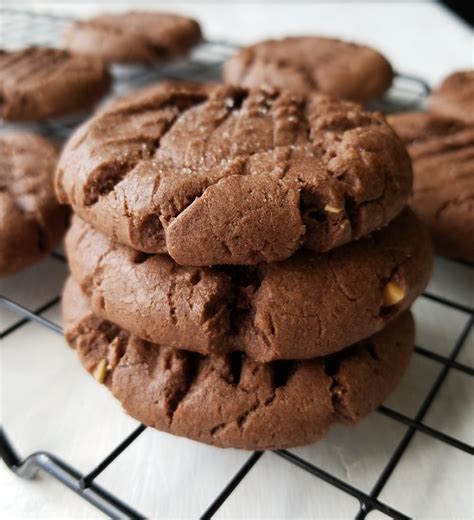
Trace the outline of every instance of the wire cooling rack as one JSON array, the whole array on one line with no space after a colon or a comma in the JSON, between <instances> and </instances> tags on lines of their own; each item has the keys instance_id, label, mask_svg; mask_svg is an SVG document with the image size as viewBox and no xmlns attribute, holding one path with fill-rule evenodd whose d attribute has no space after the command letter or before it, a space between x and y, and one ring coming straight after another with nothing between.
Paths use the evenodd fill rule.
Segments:
<instances>
[{"instance_id":1,"label":"wire cooling rack","mask_svg":"<svg viewBox=\"0 0 474 520\"><path fill-rule=\"evenodd\" d=\"M371 511L378 511L388 517L400 519L409 518L396 504L386 503L379 498L415 435L420 433L461 452L466 456L474 455L474 448L462 440L428 425L425 419L448 375L453 371L473 377L474 369L458 359L473 326L474 309L465 302L426 291L421 299L460 313L465 317L449 353L444 356L432 349L416 345L415 354L435 362L439 368L438 376L425 390L424 397L416 413L411 417L387 406L381 406L376 412L405 427L405 432L389 457L370 491L362 490L287 449L273 452L297 467L356 499L360 507L355 519L364 519ZM112 518L146 518L139 512L140 504L132 505L100 486L96 480L126 450L134 443L147 427L141 424L117 445L97 466L84 474L53 453L39 450L25 457L17 454L14 447L14 440L10 440L6 431L8 425L2 424L0 431L0 454L4 462L18 477L32 480L41 469ZM205 80L217 77L223 60L235 47L225 42L205 42L187 61L158 68L138 68L124 67L114 69L115 92L124 92L161 78ZM71 20L61 17L22 11L0 10L0 35L3 47L13 48L31 44L57 45L62 28ZM61 326L44 317L45 312L57 305L60 299L59 293L32 310L9 294L0 294L0 306L14 315L12 321L0 334L2 340L16 334L31 321L58 334L62 334ZM399 80L388 97L378 104L385 109L405 107L421 103L429 88L422 80L399 75ZM213 517L259 461L263 453L254 451L199 517L205 519ZM54 121L36 125L36 131L64 140L77 122ZM62 265L66 260L61 253L54 252L50 261ZM472 272L474 266L466 262L452 262ZM405 82L409 87L402 87L400 82ZM400 94L406 98L400 104Z\"/></svg>"}]
</instances>

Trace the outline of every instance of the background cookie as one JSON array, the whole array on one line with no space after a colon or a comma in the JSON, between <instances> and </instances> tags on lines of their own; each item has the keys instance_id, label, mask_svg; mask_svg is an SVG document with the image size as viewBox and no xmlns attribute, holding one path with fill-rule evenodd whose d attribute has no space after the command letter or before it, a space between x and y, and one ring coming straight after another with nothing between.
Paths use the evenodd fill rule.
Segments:
<instances>
[{"instance_id":1,"label":"background cookie","mask_svg":"<svg viewBox=\"0 0 474 520\"><path fill-rule=\"evenodd\" d=\"M173 347L188 349L203 353L242 350L255 359L262 361L277 359L303 359L329 354L377 332L409 306L424 288L430 275L431 249L426 233L414 215L408 209L385 228L371 236L321 255L302 251L284 262L260 265L256 267L196 268L179 266L166 255L146 255L114 243L76 217L66 239L66 247L72 274L90 300L94 312L147 340Z\"/></svg>"},{"instance_id":2,"label":"background cookie","mask_svg":"<svg viewBox=\"0 0 474 520\"><path fill-rule=\"evenodd\" d=\"M44 138L28 133L0 134L0 277L12 274L34 263L51 251L61 238L67 226L68 208L59 205L55 197L53 185L53 175L58 155L56 147Z\"/></svg>"},{"instance_id":3,"label":"background cookie","mask_svg":"<svg viewBox=\"0 0 474 520\"><path fill-rule=\"evenodd\" d=\"M30 47L19 51L0 51L0 117L7 120L39 120L51 117L79 112L87 109L107 92L110 84L110 77L103 63L98 57L73 55L66 51L58 49L37 47Z\"/></svg>"},{"instance_id":4,"label":"background cookie","mask_svg":"<svg viewBox=\"0 0 474 520\"><path fill-rule=\"evenodd\" d=\"M414 334L413 320L409 312L402 314L378 334L335 355L307 361L289 361L260 364L242 354L202 356L149 343L92 314L77 285L69 279L63 295L63 308L67 341L76 349L85 368L109 388L128 413L148 425L164 431L218 446L248 449L275 449L311 443L325 435L331 424L337 422L353 424L376 408L396 386L407 365L413 348Z\"/></svg>"},{"instance_id":5,"label":"background cookie","mask_svg":"<svg viewBox=\"0 0 474 520\"><path fill-rule=\"evenodd\" d=\"M431 95L429 101L429 107L431 111L443 116L451 117L459 119L467 123L474 124L474 70L456 72L446 77L438 88Z\"/></svg>"},{"instance_id":6,"label":"background cookie","mask_svg":"<svg viewBox=\"0 0 474 520\"><path fill-rule=\"evenodd\" d=\"M382 96L392 83L393 72L390 64L383 55L371 48L335 39L316 37L290 37L280 40L270 40L261 42L241 50L226 62L223 75L225 82L246 87L257 87L266 85L282 89L290 89L306 93L319 91L341 99L350 99L363 102Z\"/></svg>"},{"instance_id":7,"label":"background cookie","mask_svg":"<svg viewBox=\"0 0 474 520\"><path fill-rule=\"evenodd\" d=\"M170 60L185 54L200 41L202 37L199 25L194 19L167 13L151 12L127 12L119 14L105 14L87 20L75 22L67 31L65 37L66 47L73 52L98 56L109 62L153 62Z\"/></svg>"},{"instance_id":8,"label":"background cookie","mask_svg":"<svg viewBox=\"0 0 474 520\"><path fill-rule=\"evenodd\" d=\"M117 241L148 253L167 252L182 265L253 264L286 259L302 246L318 251L325 251L360 237L386 224L401 210L411 191L411 163L402 143L380 114L364 112L359 105L318 95L305 97L286 92L242 89L228 86L181 85L160 85L137 93L105 109L77 132L65 147L58 169L57 192L62 202L71 204L81 217Z\"/></svg>"},{"instance_id":9,"label":"background cookie","mask_svg":"<svg viewBox=\"0 0 474 520\"><path fill-rule=\"evenodd\" d=\"M389 120L401 137L406 143L414 164L414 193L410 204L423 221L429 228L432 235L436 251L442 255L474 261L474 125L467 126L461 121L442 117L427 113L411 113L391 116Z\"/></svg>"}]
</instances>

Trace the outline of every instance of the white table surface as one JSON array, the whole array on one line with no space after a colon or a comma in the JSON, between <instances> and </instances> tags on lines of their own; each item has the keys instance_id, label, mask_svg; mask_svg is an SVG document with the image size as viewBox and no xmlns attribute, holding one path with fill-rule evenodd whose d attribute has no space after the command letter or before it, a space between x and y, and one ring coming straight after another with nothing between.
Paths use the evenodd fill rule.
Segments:
<instances>
[{"instance_id":1,"label":"white table surface","mask_svg":"<svg viewBox=\"0 0 474 520\"><path fill-rule=\"evenodd\" d=\"M434 84L451 71L473 66L473 36L468 26L438 5L427 3L380 3L219 2L83 1L0 1L1 6L46 10L83 17L99 10L151 7L186 13L199 18L208 37L247 43L266 37L290 34L327 34L372 44L384 52L398 70L419 74ZM138 424L124 413L109 393L85 373L61 337L31 322L3 340L0 352L0 419L21 455L41 449L58 454L82 472L88 472ZM99 483L146 515L164 518L196 518L201 514L249 456L247 452L218 449L148 430L97 479ZM472 457L421 433L417 433L381 494L379 499L408 515L420 518L474 518ZM351 518L358 511L357 501L269 452L265 454L215 515L224 518ZM375 412L356 429L334 428L325 441L293 452L368 493L407 428ZM0 463L0 518L102 518L102 514L45 474L31 481L17 479ZM451 370L424 423L471 444L474 436L473 386L471 377ZM0 293L13 298L34 310L57 294L66 273L63 264L51 258L26 272L0 282ZM423 299L415 305L418 344L447 356L467 319L467 315ZM416 354L400 387L390 398L387 405L413 418L442 365ZM472 306L474 290L473 270L438 258L429 291ZM472 332L458 360L473 365L474 336ZM18 317L0 308L0 331L15 322ZM45 313L46 318L61 323L58 304ZM368 518L386 518L374 512Z\"/></svg>"}]
</instances>

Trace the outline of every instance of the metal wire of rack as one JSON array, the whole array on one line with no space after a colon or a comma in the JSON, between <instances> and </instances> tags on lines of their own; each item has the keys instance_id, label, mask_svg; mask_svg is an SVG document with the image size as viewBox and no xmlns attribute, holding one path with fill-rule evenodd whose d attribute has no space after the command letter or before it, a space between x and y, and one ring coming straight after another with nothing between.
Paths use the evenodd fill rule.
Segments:
<instances>
[{"instance_id":1,"label":"metal wire of rack","mask_svg":"<svg viewBox=\"0 0 474 520\"><path fill-rule=\"evenodd\" d=\"M377 412L407 427L405 434L394 450L369 493L358 488L287 450L276 450L275 454L356 499L360 507L355 519L363 519L372 511L376 510L391 518L404 519L409 517L395 507L379 500L380 495L416 433L421 433L468 455L474 455L474 447L423 422L450 371L456 371L470 376L474 375L474 368L456 360L460 353L474 324L474 307L426 292L421 297L462 313L468 318L447 357L427 348L416 346L415 353L436 362L440 368L438 376L430 387L415 416L412 418L386 406L380 406ZM86 474L81 473L65 461L51 453L39 451L24 457L17 454L8 436L4 425L0 425L0 455L4 462L19 478L32 479L41 470L47 473L111 518L146 518L139 511L96 483L96 478L118 458L145 431L146 426L141 424L115 447L96 467ZM138 69L124 68L115 70L116 93L126 91L162 78L204 80L217 78L223 59L236 47L226 42L206 42L185 62L157 68ZM56 45L61 30L71 19L43 13L1 9L0 14L0 33L2 46L15 48L30 44ZM0 306L14 312L19 318L0 334L0 339L6 338L32 321L61 335L61 327L44 317L44 313L61 301L58 295L32 311L8 297L0 294ZM211 518L230 496L261 458L263 452L253 452L247 460L201 515L203 519ZM77 122L52 122L37 125L36 130L42 133L63 140L71 131ZM408 90L413 102L419 103L430 90L424 81L399 74L399 79L411 83ZM66 261L62 254L53 252L52 259L62 263ZM380 104L387 109L401 107L384 101ZM458 262L473 270L474 264Z\"/></svg>"}]
</instances>

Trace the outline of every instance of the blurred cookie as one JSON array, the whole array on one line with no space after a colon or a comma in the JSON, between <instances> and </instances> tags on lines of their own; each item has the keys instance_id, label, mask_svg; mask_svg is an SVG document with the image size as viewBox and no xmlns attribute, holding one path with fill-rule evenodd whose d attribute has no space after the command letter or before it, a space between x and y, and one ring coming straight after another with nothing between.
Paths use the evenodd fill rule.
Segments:
<instances>
[{"instance_id":1,"label":"blurred cookie","mask_svg":"<svg viewBox=\"0 0 474 520\"><path fill-rule=\"evenodd\" d=\"M108 387L130 415L154 428L214 445L252 450L285 448L313 442L324 436L333 423L355 424L381 404L398 383L408 364L413 349L414 335L413 319L406 311L379 333L332 356L303 361L283 361L261 364L239 353L224 356L214 355L206 356L149 343L98 317L92 313L78 286L70 279L66 285L63 297L63 310L67 341L77 352L84 367L100 382Z\"/></svg>"},{"instance_id":2,"label":"blurred cookie","mask_svg":"<svg viewBox=\"0 0 474 520\"><path fill-rule=\"evenodd\" d=\"M272 86L281 89L291 89L302 93L321 92L339 98L364 102L381 97L391 85L394 74L390 64L384 56L372 48L336 39L319 37L289 37L279 40L267 40L242 49L227 61L224 67L224 78L225 82L246 87Z\"/></svg>"},{"instance_id":3,"label":"blurred cookie","mask_svg":"<svg viewBox=\"0 0 474 520\"><path fill-rule=\"evenodd\" d=\"M124 63L137 62L151 63L170 60L184 55L201 40L202 36L199 25L194 19L167 13L133 11L119 14L103 14L87 20L75 22L67 31L65 37L66 48L75 53L98 56L108 62L120 62Z\"/></svg>"},{"instance_id":4,"label":"blurred cookie","mask_svg":"<svg viewBox=\"0 0 474 520\"><path fill-rule=\"evenodd\" d=\"M441 116L452 117L463 121L467 123L474 124L474 70L467 70L453 73L444 79L440 86L431 94L429 101L429 107L431 111Z\"/></svg>"},{"instance_id":5,"label":"blurred cookie","mask_svg":"<svg viewBox=\"0 0 474 520\"><path fill-rule=\"evenodd\" d=\"M389 121L406 144L413 161L414 171L414 191L410 204L429 229L433 238L435 249L440 255L474 261L474 125L467 125L459 120L445 118L429 113L408 113L390 116Z\"/></svg>"},{"instance_id":6,"label":"blurred cookie","mask_svg":"<svg viewBox=\"0 0 474 520\"><path fill-rule=\"evenodd\" d=\"M62 237L66 229L69 211L66 207L59 205L55 197L53 185L53 174L58 155L56 147L44 138L28 133L0 134L0 277L15 273L33 264L50 252Z\"/></svg>"},{"instance_id":7,"label":"blurred cookie","mask_svg":"<svg viewBox=\"0 0 474 520\"><path fill-rule=\"evenodd\" d=\"M406 210L384 229L368 237L320 255L306 251L297 253L286 261L252 267L198 268L179 266L166 255L147 255L117 244L76 217L65 241L71 272L89 299L94 312L145 339L171 347L193 350L205 354L241 350L251 357L260 361L279 359L304 359L329 354L375 333L409 307L426 286L431 270L431 246L426 232L411 211Z\"/></svg>"},{"instance_id":8,"label":"blurred cookie","mask_svg":"<svg viewBox=\"0 0 474 520\"><path fill-rule=\"evenodd\" d=\"M381 114L365 112L359 105L318 95L303 96L287 92L242 89L238 87L176 84L148 88L107 107L75 133L63 151L56 179L57 193L62 202L70 204L82 218L115 240L141 251L152 253L169 253L176 262L183 265L253 264L283 260L302 247L317 251L326 251L367 234L385 225L402 210L411 191L412 175L410 160L403 145Z\"/></svg>"},{"instance_id":9,"label":"blurred cookie","mask_svg":"<svg viewBox=\"0 0 474 520\"><path fill-rule=\"evenodd\" d=\"M37 47L31 47L18 51L0 51L0 118L15 121L34 121L86 111L108 91L110 84L110 77L103 63L99 58L73 55L66 51L58 49Z\"/></svg>"}]
</instances>

